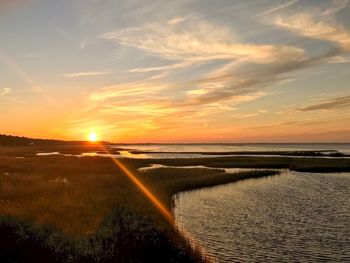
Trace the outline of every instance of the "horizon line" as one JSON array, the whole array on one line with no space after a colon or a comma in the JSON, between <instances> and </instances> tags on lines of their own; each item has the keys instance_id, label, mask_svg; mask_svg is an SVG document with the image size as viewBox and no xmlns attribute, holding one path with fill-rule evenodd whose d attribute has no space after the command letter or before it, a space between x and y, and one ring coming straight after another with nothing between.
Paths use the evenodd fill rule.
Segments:
<instances>
[{"instance_id":1,"label":"horizon line","mask_svg":"<svg viewBox=\"0 0 350 263\"><path fill-rule=\"evenodd\" d=\"M236 144L240 145L245 144L350 144L350 142L336 142L332 141L320 142L302 142L298 141L292 142L282 142L284 141L276 142L266 142L268 141L262 142L263 141L257 142L214 142L160 142L116 142L105 140L99 140L98 142L102 143L113 144L121 144L119 145L127 144L139 145L156 144L162 144L167 145L174 144L193 145L198 144L205 145L209 145L232 144ZM65 142L89 143L89 141L85 140L68 140L58 139L36 138L24 136L23 136L4 134L0 134L0 135L12 137L16 137L29 139L36 140L49 140Z\"/></svg>"}]
</instances>

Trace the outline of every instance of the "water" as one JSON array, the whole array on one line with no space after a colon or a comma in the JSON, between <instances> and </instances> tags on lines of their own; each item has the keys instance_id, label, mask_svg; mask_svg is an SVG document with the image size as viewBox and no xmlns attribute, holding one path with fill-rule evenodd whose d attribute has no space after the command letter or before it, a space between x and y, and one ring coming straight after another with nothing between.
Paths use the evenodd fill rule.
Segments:
<instances>
[{"instance_id":1,"label":"water","mask_svg":"<svg viewBox=\"0 0 350 263\"><path fill-rule=\"evenodd\" d=\"M277 151L330 151L337 151L341 153L350 154L350 144L343 143L345 144L116 144L110 147L118 149L119 154L106 154L91 152L76 154L62 154L68 156L75 156L79 157L92 156L124 158L164 159L169 158L201 158L222 157L222 155L215 154L215 153L219 153L241 151L249 151L253 153L244 156L262 156L260 155L254 155L254 151L264 151L268 152L271 151L271 154L263 156L280 156L272 152ZM61 154L58 152L38 153L36 155L56 155ZM143 151L146 153L133 153L133 151ZM231 155L223 155L226 156L237 156L237 154L233 154ZM200 154L204 152L207 153L213 153L213 154ZM327 156L323 156L320 158L328 158ZM308 158L306 155L302 158Z\"/></svg>"},{"instance_id":2,"label":"water","mask_svg":"<svg viewBox=\"0 0 350 263\"><path fill-rule=\"evenodd\" d=\"M181 193L176 198L174 211L177 222L180 228L185 228L205 249L208 254L217 258L218 262L284 262L288 261L315 262L323 261L330 262L350 262L350 173L334 174L316 174L291 172L287 171L283 175L256 179L246 180L235 183L217 187Z\"/></svg>"},{"instance_id":3,"label":"water","mask_svg":"<svg viewBox=\"0 0 350 263\"><path fill-rule=\"evenodd\" d=\"M244 151L303 151L310 150L314 151L323 150L336 150L343 153L350 153L350 143L331 143L309 144L280 143L266 143L256 144L252 143L242 144L233 144L227 143L225 144L127 144L115 145L118 147L127 149L154 152L179 152L177 153L186 152L221 152Z\"/></svg>"},{"instance_id":4,"label":"water","mask_svg":"<svg viewBox=\"0 0 350 263\"><path fill-rule=\"evenodd\" d=\"M277 154L273 154L274 151L308 151L306 150L315 151L336 151L347 154L350 154L350 144L129 144L125 145L116 145L113 147L126 149L124 151L120 151L120 157L135 158L149 158L153 159L174 158L201 158L222 157L222 155L214 154L220 152L250 151L253 153L249 156L262 156L260 155L254 155L254 151L270 151L272 152L269 156L280 156ZM148 153L136 154L130 153L134 150L146 152ZM203 152L208 153L214 153L210 154L202 155ZM233 154L231 155L224 155L227 156L238 156ZM321 158L327 158L326 156Z\"/></svg>"},{"instance_id":5,"label":"water","mask_svg":"<svg viewBox=\"0 0 350 263\"><path fill-rule=\"evenodd\" d=\"M146 172L152 170L160 169L165 168L184 169L199 169L218 170L216 169L222 170L227 173L235 173L242 172L253 171L256 169L248 168L225 168L209 167L202 165L198 165L178 166L174 166L158 164L151 164L151 165L144 167L139 168L138 170L142 172ZM266 170L281 170L282 172L282 169L263 169Z\"/></svg>"}]
</instances>

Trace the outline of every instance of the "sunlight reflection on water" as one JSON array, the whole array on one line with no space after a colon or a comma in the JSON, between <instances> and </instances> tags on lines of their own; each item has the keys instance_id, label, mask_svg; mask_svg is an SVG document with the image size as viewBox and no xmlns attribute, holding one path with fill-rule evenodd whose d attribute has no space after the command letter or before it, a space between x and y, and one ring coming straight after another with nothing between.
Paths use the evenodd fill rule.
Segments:
<instances>
[{"instance_id":1,"label":"sunlight reflection on water","mask_svg":"<svg viewBox=\"0 0 350 263\"><path fill-rule=\"evenodd\" d=\"M140 145L126 144L120 145L116 144L109 147L114 152L113 157L118 158L154 159L166 159L189 158L205 158L218 157L241 156L241 154L236 154L233 152L246 152L243 156L261 157L261 156L270 157L280 157L277 151L322 151L323 156L300 156L303 158L335 158L333 157L327 156L328 154L343 153L350 153L350 144L145 144ZM66 156L78 156L76 157L90 156L111 157L111 155L97 152L87 152L89 153L69 154L62 154ZM42 152L36 154L40 156L59 155L59 152ZM254 152L263 152L263 155L254 153ZM348 158L350 157L339 156L337 158ZM223 155L217 153L224 153L228 153ZM294 158L298 158L298 156L293 156Z\"/></svg>"}]
</instances>

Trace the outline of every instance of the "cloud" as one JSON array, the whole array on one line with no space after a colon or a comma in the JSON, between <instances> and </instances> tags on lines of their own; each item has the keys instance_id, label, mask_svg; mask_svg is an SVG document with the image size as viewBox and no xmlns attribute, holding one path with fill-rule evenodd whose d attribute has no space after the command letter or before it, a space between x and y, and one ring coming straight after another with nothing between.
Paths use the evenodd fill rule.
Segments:
<instances>
[{"instance_id":1,"label":"cloud","mask_svg":"<svg viewBox=\"0 0 350 263\"><path fill-rule=\"evenodd\" d=\"M266 95L265 89L275 83L282 82L286 79L289 79L288 74L295 71L320 65L329 61L327 60L343 52L336 48L321 55L296 61L286 61L282 63L271 64L270 66L260 65L260 67L246 68L240 71L235 68L233 70L229 68L211 75L181 85L193 86L198 86L200 91L200 92L189 93L187 100L183 101L181 105L200 105L228 100L240 102L244 98L249 98L256 99Z\"/></svg>"},{"instance_id":2,"label":"cloud","mask_svg":"<svg viewBox=\"0 0 350 263\"><path fill-rule=\"evenodd\" d=\"M234 112L236 105L244 102L256 100L271 93L270 87L291 79L290 74L296 71L318 66L344 56L344 45L340 44L326 52L312 57L306 57L304 50L298 47L284 45L245 43L230 29L189 15L188 17L178 17L158 23L152 23L137 27L131 27L113 31L102 35L106 39L111 40L121 45L140 49L163 60L161 66L141 67L129 68L128 73L147 73L156 75L133 82L100 88L89 96L89 109L78 116L88 117L91 113L107 122L116 121L121 127L127 127L125 134L146 134L148 130L167 129L172 130L191 125L194 121L203 127L203 123L207 123L218 114L239 119L251 118L258 115L266 114L267 109L260 109L253 113L241 114ZM187 68L193 69L196 65L208 64L210 69L197 75L192 74L190 80L162 79L170 72L175 72ZM142 127L144 131L132 129L131 127ZM336 36L337 43L341 43L342 39ZM271 13L284 8L280 7Z\"/></svg>"},{"instance_id":3,"label":"cloud","mask_svg":"<svg viewBox=\"0 0 350 263\"><path fill-rule=\"evenodd\" d=\"M243 102L255 100L269 93L265 90L271 85L289 79L288 74L293 71L300 70L318 65L328 61L331 57L335 56L341 51L334 49L313 58L308 58L298 61L286 61L285 63L271 64L269 67L261 65L257 68L244 69L243 72L236 72L236 69L227 68L223 71L219 71L214 74L204 76L195 80L181 83L169 83L160 85L156 83L150 82L132 83L101 88L90 96L91 101L98 103L103 103L104 105L113 104L113 107L108 108L107 112L118 112L118 108L124 112L127 106L130 110L130 104L144 105L138 109L136 107L133 112L140 111L144 116L148 112L153 116L155 111L150 105L157 105L157 114L166 114L170 108L180 112L185 110L187 115L200 110L203 105L207 106L220 103L228 103L232 106ZM176 95L169 95L176 92ZM187 110L192 108L192 112Z\"/></svg>"},{"instance_id":4,"label":"cloud","mask_svg":"<svg viewBox=\"0 0 350 263\"><path fill-rule=\"evenodd\" d=\"M235 114L231 116L231 117L239 119L243 119L255 117L259 115L258 113L252 113L250 114Z\"/></svg>"},{"instance_id":5,"label":"cloud","mask_svg":"<svg viewBox=\"0 0 350 263\"><path fill-rule=\"evenodd\" d=\"M5 97L6 99L7 100L13 103L19 104L17 103L23 103L23 101L17 97L12 95L12 89L7 87L3 87L5 88L0 88L0 97Z\"/></svg>"},{"instance_id":6,"label":"cloud","mask_svg":"<svg viewBox=\"0 0 350 263\"><path fill-rule=\"evenodd\" d=\"M336 1L333 3L337 3L340 5L335 5L335 4L326 10L321 11L321 10L299 13L294 15L286 16L277 16L274 20L274 24L280 27L291 31L295 33L303 36L327 41L335 43L347 51L350 51L350 32L345 28L334 21L334 14L344 8L345 8L348 1Z\"/></svg>"},{"instance_id":7,"label":"cloud","mask_svg":"<svg viewBox=\"0 0 350 263\"><path fill-rule=\"evenodd\" d=\"M317 21L312 15L304 13L285 18L281 17L276 18L275 24L279 26L290 30L301 35L308 37L324 40L336 43L345 49L350 51L350 32L341 26L334 24L334 25L321 21Z\"/></svg>"},{"instance_id":8,"label":"cloud","mask_svg":"<svg viewBox=\"0 0 350 263\"><path fill-rule=\"evenodd\" d=\"M140 98L143 96L150 98L151 94L162 90L167 87L164 85L153 85L145 83L138 84L136 83L128 83L130 84L118 85L114 85L100 88L95 92L90 95L90 100L95 102L99 101L103 101L111 99L118 99L129 98L133 97Z\"/></svg>"},{"instance_id":9,"label":"cloud","mask_svg":"<svg viewBox=\"0 0 350 263\"><path fill-rule=\"evenodd\" d=\"M350 63L350 59L349 57L339 56L333 56L335 57L331 57L329 60L329 63L335 63L333 64L344 63Z\"/></svg>"},{"instance_id":10,"label":"cloud","mask_svg":"<svg viewBox=\"0 0 350 263\"><path fill-rule=\"evenodd\" d=\"M154 97L163 95L160 93L152 94L152 89L148 91L148 87L159 86L159 84L151 82L168 76L171 72L205 63L213 63L219 60L225 60L230 63L219 70L208 75L201 76L194 80L180 83L168 83L161 88L170 93L179 90L183 96L170 97L167 103L167 107L192 107L226 101L230 101L234 104L264 96L266 92L262 90L269 84L277 80L276 75L282 74L283 68L288 72L290 70L287 65L294 64L296 68L305 62L304 50L295 46L266 44L250 44L242 42L230 29L193 16L179 17L160 23L153 23L138 27L130 27L103 34L102 37L116 42L116 43L144 50L151 54L170 61L176 61L176 63L164 66L134 68L127 71L133 73L139 73L162 72L143 81L143 88ZM253 64L274 66L277 71L269 73L265 76L266 70L256 69L250 70L244 75L235 74L232 70L232 65L246 65ZM106 100L121 96L120 87L115 87L107 91L98 91L90 97L94 100ZM128 87L134 90L135 86ZM227 72L223 69L227 67Z\"/></svg>"},{"instance_id":11,"label":"cloud","mask_svg":"<svg viewBox=\"0 0 350 263\"><path fill-rule=\"evenodd\" d=\"M330 110L335 110L339 109L350 108L350 96L342 96L340 97L339 97L328 99L323 100L319 102L305 107L299 108L297 110L305 112L308 111Z\"/></svg>"},{"instance_id":12,"label":"cloud","mask_svg":"<svg viewBox=\"0 0 350 263\"><path fill-rule=\"evenodd\" d=\"M261 16L268 15L277 11L281 10L294 4L300 1L301 0L293 0L288 2L274 7L261 13L257 15L257 17Z\"/></svg>"},{"instance_id":13,"label":"cloud","mask_svg":"<svg viewBox=\"0 0 350 263\"><path fill-rule=\"evenodd\" d=\"M97 76L109 74L111 73L108 71L93 71L91 72L83 72L69 73L65 74L64 77L69 78L75 78L84 77L93 76Z\"/></svg>"},{"instance_id":14,"label":"cloud","mask_svg":"<svg viewBox=\"0 0 350 263\"><path fill-rule=\"evenodd\" d=\"M196 64L192 61L185 61L183 62L177 63L169 65L164 66L152 67L135 68L128 70L128 72L133 73L145 73L157 71L165 71L179 69L188 67L194 64Z\"/></svg>"},{"instance_id":15,"label":"cloud","mask_svg":"<svg viewBox=\"0 0 350 263\"><path fill-rule=\"evenodd\" d=\"M1 88L0 91L0 96L4 96L12 92L11 88L5 87L3 88Z\"/></svg>"},{"instance_id":16,"label":"cloud","mask_svg":"<svg viewBox=\"0 0 350 263\"><path fill-rule=\"evenodd\" d=\"M294 120L283 122L282 122L275 124L265 125L259 126L255 126L243 128L243 130L255 130L259 129L264 130L272 130L275 128L279 128L284 129L288 128L289 129L292 127L313 127L316 125L325 124L330 122L325 120L305 119L307 120Z\"/></svg>"},{"instance_id":17,"label":"cloud","mask_svg":"<svg viewBox=\"0 0 350 263\"><path fill-rule=\"evenodd\" d=\"M175 60L193 60L198 62L210 60L229 60L242 59L261 64L272 63L282 60L297 60L303 57L304 53L302 49L296 47L283 45L260 45L240 43L234 35L229 29L198 18L190 18L183 20L178 20L177 23L154 23L139 27L135 27L123 29L103 34L103 38L112 40L120 44L145 50L153 54L166 59Z\"/></svg>"},{"instance_id":18,"label":"cloud","mask_svg":"<svg viewBox=\"0 0 350 263\"><path fill-rule=\"evenodd\" d=\"M174 18L167 21L168 24L175 25L180 23L183 22L189 18L190 17L181 17L177 16L179 17L174 17Z\"/></svg>"},{"instance_id":19,"label":"cloud","mask_svg":"<svg viewBox=\"0 0 350 263\"><path fill-rule=\"evenodd\" d=\"M229 28L203 20L197 17L190 16L186 17L176 17L163 23L153 23L138 27L130 27L103 34L102 37L116 42L120 44L144 50L163 59L176 61L176 63L164 66L134 68L127 71L133 73L140 73L161 72L144 81L144 83L168 76L171 72L205 63L213 63L219 60L226 60L230 63L228 68L232 69L231 65L238 64L277 65L282 67L287 63L293 63L305 60L303 49L294 46L265 44L250 44L240 41ZM251 98L255 99L265 94L259 86L271 82L273 78L257 77L258 71L254 70L244 76L238 76L231 72L223 74L222 73L201 77L194 81L179 83L168 83L164 89L171 90L185 90L185 97L172 99L167 103L175 107L189 107L219 102L225 100L231 100L237 103ZM102 98L106 99L118 96L119 91L109 91L93 95L93 98ZM158 85L149 82L147 86Z\"/></svg>"}]
</instances>

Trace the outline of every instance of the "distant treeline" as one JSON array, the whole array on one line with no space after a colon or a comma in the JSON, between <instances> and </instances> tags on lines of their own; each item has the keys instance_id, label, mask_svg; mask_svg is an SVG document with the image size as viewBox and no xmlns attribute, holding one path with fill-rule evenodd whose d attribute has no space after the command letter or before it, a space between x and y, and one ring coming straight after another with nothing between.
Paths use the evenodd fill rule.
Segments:
<instances>
[{"instance_id":1,"label":"distant treeline","mask_svg":"<svg viewBox=\"0 0 350 263\"><path fill-rule=\"evenodd\" d=\"M25 137L14 136L8 135L4 135L0 134L0 146L48 146L69 145L75 145L84 144L87 142L83 141L67 141L59 140L41 139L37 139ZM108 142L100 142L104 144L108 144Z\"/></svg>"}]
</instances>

